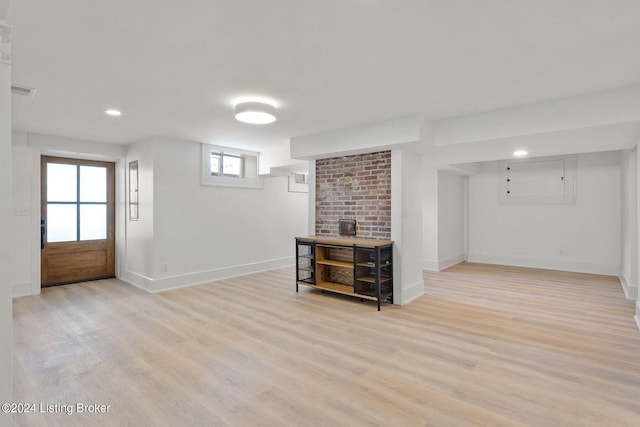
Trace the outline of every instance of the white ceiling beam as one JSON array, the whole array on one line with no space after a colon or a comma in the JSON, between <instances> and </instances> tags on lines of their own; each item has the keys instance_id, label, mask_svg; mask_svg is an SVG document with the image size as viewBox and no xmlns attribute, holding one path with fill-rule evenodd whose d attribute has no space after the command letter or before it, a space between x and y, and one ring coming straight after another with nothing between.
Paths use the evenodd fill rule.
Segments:
<instances>
[{"instance_id":1,"label":"white ceiling beam","mask_svg":"<svg viewBox=\"0 0 640 427\"><path fill-rule=\"evenodd\" d=\"M499 139L567 130L630 122L640 120L640 85L537 103L472 115L447 119L435 123L435 145L447 145Z\"/></svg>"},{"instance_id":2,"label":"white ceiling beam","mask_svg":"<svg viewBox=\"0 0 640 427\"><path fill-rule=\"evenodd\" d=\"M308 160L366 153L403 148L408 148L422 144L424 138L428 140L432 137L432 123L419 115L412 115L348 128L291 138L291 158Z\"/></svg>"}]
</instances>

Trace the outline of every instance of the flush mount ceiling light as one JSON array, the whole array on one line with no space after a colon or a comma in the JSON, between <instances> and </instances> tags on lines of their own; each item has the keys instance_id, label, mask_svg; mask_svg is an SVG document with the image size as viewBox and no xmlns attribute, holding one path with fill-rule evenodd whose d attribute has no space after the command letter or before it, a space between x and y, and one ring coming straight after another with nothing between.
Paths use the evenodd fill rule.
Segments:
<instances>
[{"instance_id":1,"label":"flush mount ceiling light","mask_svg":"<svg viewBox=\"0 0 640 427\"><path fill-rule=\"evenodd\" d=\"M267 124L275 122L276 118L275 114L276 110L272 105L260 102L244 102L236 104L235 108L235 118L239 121L251 124Z\"/></svg>"},{"instance_id":2,"label":"flush mount ceiling light","mask_svg":"<svg viewBox=\"0 0 640 427\"><path fill-rule=\"evenodd\" d=\"M105 114L109 115L110 116L121 116L122 114L122 112L118 110L114 109L107 109L106 111L105 109Z\"/></svg>"},{"instance_id":3,"label":"flush mount ceiling light","mask_svg":"<svg viewBox=\"0 0 640 427\"><path fill-rule=\"evenodd\" d=\"M513 155L517 157L522 157L527 155L529 153L525 150L517 150L513 152Z\"/></svg>"}]
</instances>

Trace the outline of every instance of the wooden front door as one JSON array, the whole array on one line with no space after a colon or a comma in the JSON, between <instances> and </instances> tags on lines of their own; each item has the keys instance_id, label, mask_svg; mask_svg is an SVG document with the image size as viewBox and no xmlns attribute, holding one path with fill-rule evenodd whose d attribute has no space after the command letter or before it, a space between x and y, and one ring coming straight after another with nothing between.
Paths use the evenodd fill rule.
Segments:
<instances>
[{"instance_id":1,"label":"wooden front door","mask_svg":"<svg viewBox=\"0 0 640 427\"><path fill-rule=\"evenodd\" d=\"M112 277L115 275L115 241L114 210L115 206L114 163L43 156L41 162L41 287Z\"/></svg>"}]
</instances>

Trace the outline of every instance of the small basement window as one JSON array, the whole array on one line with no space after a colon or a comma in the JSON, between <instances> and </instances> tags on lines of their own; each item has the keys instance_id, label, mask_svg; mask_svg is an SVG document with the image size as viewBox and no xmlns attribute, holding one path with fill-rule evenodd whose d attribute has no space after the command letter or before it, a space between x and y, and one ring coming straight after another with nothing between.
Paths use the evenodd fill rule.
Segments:
<instances>
[{"instance_id":1,"label":"small basement window","mask_svg":"<svg viewBox=\"0 0 640 427\"><path fill-rule=\"evenodd\" d=\"M202 144L202 184L205 185L243 187L248 188L262 188L262 181L258 176L258 160L259 154L255 152L205 144Z\"/></svg>"},{"instance_id":2,"label":"small basement window","mask_svg":"<svg viewBox=\"0 0 640 427\"><path fill-rule=\"evenodd\" d=\"M288 187L290 192L299 192L308 193L309 183L309 177L308 173L299 173L295 172L289 174L289 183Z\"/></svg>"},{"instance_id":3,"label":"small basement window","mask_svg":"<svg viewBox=\"0 0 640 427\"><path fill-rule=\"evenodd\" d=\"M243 156L232 154L216 152L211 152L211 176L224 176L238 178L243 178L243 170L244 160Z\"/></svg>"}]
</instances>

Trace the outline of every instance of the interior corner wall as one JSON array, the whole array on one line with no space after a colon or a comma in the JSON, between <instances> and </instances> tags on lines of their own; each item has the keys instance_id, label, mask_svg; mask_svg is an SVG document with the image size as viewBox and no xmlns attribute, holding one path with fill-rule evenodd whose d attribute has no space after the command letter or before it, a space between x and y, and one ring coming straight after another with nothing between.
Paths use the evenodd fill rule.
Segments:
<instances>
[{"instance_id":1,"label":"interior corner wall","mask_svg":"<svg viewBox=\"0 0 640 427\"><path fill-rule=\"evenodd\" d=\"M438 171L438 259L437 270L439 271L464 261L465 257L464 244L464 212L465 208L464 201L464 177L447 171Z\"/></svg>"},{"instance_id":2,"label":"interior corner wall","mask_svg":"<svg viewBox=\"0 0 640 427\"><path fill-rule=\"evenodd\" d=\"M12 370L13 329L12 324L12 289L10 275L10 247L9 243L11 236L12 190L11 186L12 172L11 111L11 65L0 60L0 198L1 202L0 207L0 343L0 383L0 403L12 402L13 375ZM11 415L0 412L0 425L11 425Z\"/></svg>"},{"instance_id":3,"label":"interior corner wall","mask_svg":"<svg viewBox=\"0 0 640 427\"><path fill-rule=\"evenodd\" d=\"M422 268L431 271L438 271L438 235L439 231L438 226L438 170L432 168L426 165L423 159L422 172L422 198L423 202L422 206L423 216L423 257Z\"/></svg>"},{"instance_id":4,"label":"interior corner wall","mask_svg":"<svg viewBox=\"0 0 640 427\"><path fill-rule=\"evenodd\" d=\"M119 252L120 265L120 278L141 288L148 289L151 285L153 274L154 252L154 144L153 138L149 138L126 146L124 166L125 171L124 194L125 209L124 226L124 249ZM129 162L138 161L138 186L139 216L138 220L131 220L127 209L129 200L128 188L129 184L128 170Z\"/></svg>"},{"instance_id":5,"label":"interior corner wall","mask_svg":"<svg viewBox=\"0 0 640 427\"><path fill-rule=\"evenodd\" d=\"M130 281L133 274L136 284L151 291L158 291L294 265L295 236L307 234L308 206L308 194L288 192L288 176L264 178L262 189L201 185L201 144L192 142L155 137L150 141L144 141L127 151L127 161L139 160L139 180L140 221L127 221L127 267Z\"/></svg>"},{"instance_id":6,"label":"interior corner wall","mask_svg":"<svg viewBox=\"0 0 640 427\"><path fill-rule=\"evenodd\" d=\"M576 204L550 204L502 205L499 201L499 180L505 177L498 171L498 162L483 163L478 174L469 177L469 261L610 275L618 276L620 268L621 250L620 180L621 172L619 151L578 155L576 177Z\"/></svg>"},{"instance_id":7,"label":"interior corner wall","mask_svg":"<svg viewBox=\"0 0 640 427\"><path fill-rule=\"evenodd\" d=\"M621 156L621 255L620 278L625 294L628 299L638 299L638 189L637 166L637 149L621 151Z\"/></svg>"},{"instance_id":8,"label":"interior corner wall","mask_svg":"<svg viewBox=\"0 0 640 427\"><path fill-rule=\"evenodd\" d=\"M464 238L465 230L464 177L450 172L434 170L426 164L427 159L423 158L422 167L423 203L423 254L422 269L430 271L440 271L465 260Z\"/></svg>"}]
</instances>

